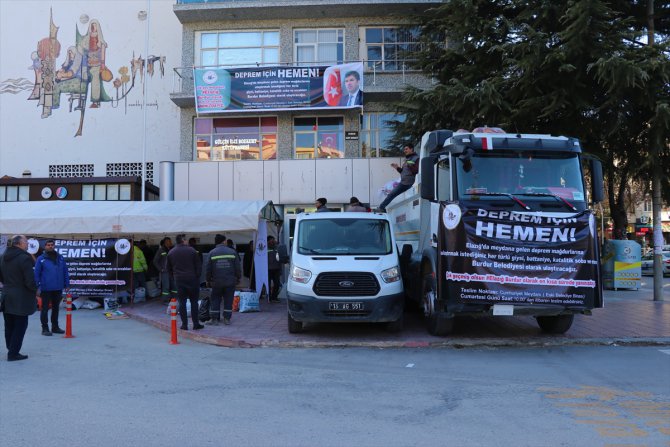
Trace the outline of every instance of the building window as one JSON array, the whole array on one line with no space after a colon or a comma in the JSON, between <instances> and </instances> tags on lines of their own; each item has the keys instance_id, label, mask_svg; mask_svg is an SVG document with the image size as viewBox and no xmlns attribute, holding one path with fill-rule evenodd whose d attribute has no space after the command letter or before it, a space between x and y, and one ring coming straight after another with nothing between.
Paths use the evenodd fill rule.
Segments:
<instances>
[{"instance_id":1,"label":"building window","mask_svg":"<svg viewBox=\"0 0 670 447\"><path fill-rule=\"evenodd\" d=\"M361 131L360 136L361 152L361 156L366 158L371 157L397 157L403 155L402 148L392 144L393 130L391 124L392 121L404 121L404 116L390 113L364 113L361 118Z\"/></svg>"},{"instance_id":2,"label":"building window","mask_svg":"<svg viewBox=\"0 0 670 447\"><path fill-rule=\"evenodd\" d=\"M9 185L7 186L0 186L0 202L17 202L29 201L29 197L30 187L26 185L20 186Z\"/></svg>"},{"instance_id":3,"label":"building window","mask_svg":"<svg viewBox=\"0 0 670 447\"><path fill-rule=\"evenodd\" d=\"M310 29L306 30L294 30L294 51L295 59L299 65L307 65L315 63L322 63L330 65L338 64L342 64L344 60L344 33L343 29Z\"/></svg>"},{"instance_id":4,"label":"building window","mask_svg":"<svg viewBox=\"0 0 670 447\"><path fill-rule=\"evenodd\" d=\"M107 163L106 168L106 174L108 177L131 176L135 176L142 177L142 163L132 162L127 163ZM153 171L153 162L148 162L146 165L146 175L147 181L153 183L154 178Z\"/></svg>"},{"instance_id":5,"label":"building window","mask_svg":"<svg viewBox=\"0 0 670 447\"><path fill-rule=\"evenodd\" d=\"M372 69L384 71L402 70L408 68L406 62L412 58L412 54L420 50L419 36L421 30L417 27L406 28L392 27L370 27L361 30L361 40L363 47L362 53L366 57L368 69Z\"/></svg>"},{"instance_id":6,"label":"building window","mask_svg":"<svg viewBox=\"0 0 670 447\"><path fill-rule=\"evenodd\" d=\"M214 67L219 66L234 66L238 67L249 66L257 66L255 64L270 65L279 63L279 31L228 31L224 32L205 32L199 33L199 59L196 64L202 66Z\"/></svg>"},{"instance_id":7,"label":"building window","mask_svg":"<svg viewBox=\"0 0 670 447\"><path fill-rule=\"evenodd\" d=\"M127 201L131 200L131 185L123 184L84 184L82 187L82 201Z\"/></svg>"},{"instance_id":8,"label":"building window","mask_svg":"<svg viewBox=\"0 0 670 447\"><path fill-rule=\"evenodd\" d=\"M87 177L94 177L94 164L74 164L72 165L49 165L49 178Z\"/></svg>"},{"instance_id":9,"label":"building window","mask_svg":"<svg viewBox=\"0 0 670 447\"><path fill-rule=\"evenodd\" d=\"M299 159L328 158L344 158L344 130L343 117L318 117L304 118L294 118L294 158Z\"/></svg>"},{"instance_id":10,"label":"building window","mask_svg":"<svg viewBox=\"0 0 670 447\"><path fill-rule=\"evenodd\" d=\"M643 203L643 211L646 212L651 212L652 210L652 204L651 200L644 200Z\"/></svg>"},{"instance_id":11,"label":"building window","mask_svg":"<svg viewBox=\"0 0 670 447\"><path fill-rule=\"evenodd\" d=\"M194 156L196 161L209 161L262 160L271 160L277 158L277 117L236 117L232 118L196 118L194 125Z\"/></svg>"}]
</instances>

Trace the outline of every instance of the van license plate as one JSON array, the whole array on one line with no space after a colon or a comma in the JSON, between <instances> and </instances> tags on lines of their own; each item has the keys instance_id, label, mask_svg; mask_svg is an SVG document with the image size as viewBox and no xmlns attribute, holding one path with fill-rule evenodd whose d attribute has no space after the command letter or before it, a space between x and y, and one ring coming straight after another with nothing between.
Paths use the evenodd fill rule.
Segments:
<instances>
[{"instance_id":1,"label":"van license plate","mask_svg":"<svg viewBox=\"0 0 670 447\"><path fill-rule=\"evenodd\" d=\"M360 311L364 310L364 303L360 302L329 302L329 310L333 311Z\"/></svg>"}]
</instances>

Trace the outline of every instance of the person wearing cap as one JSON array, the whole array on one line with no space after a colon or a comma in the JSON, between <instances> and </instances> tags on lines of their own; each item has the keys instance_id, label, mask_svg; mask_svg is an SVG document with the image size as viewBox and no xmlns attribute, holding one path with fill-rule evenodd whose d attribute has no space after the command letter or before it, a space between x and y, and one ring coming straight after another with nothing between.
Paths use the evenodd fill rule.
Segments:
<instances>
[{"instance_id":1,"label":"person wearing cap","mask_svg":"<svg viewBox=\"0 0 670 447\"><path fill-rule=\"evenodd\" d=\"M211 320L205 323L209 325L218 325L220 321L221 311L220 312L221 301L223 297L223 323L228 326L231 321L235 288L241 277L241 270L240 261L236 251L226 245L226 236L218 234L214 237L216 246L209 254L209 258L206 267L206 280L208 284L212 289L210 307L210 314Z\"/></svg>"},{"instance_id":2,"label":"person wearing cap","mask_svg":"<svg viewBox=\"0 0 670 447\"><path fill-rule=\"evenodd\" d=\"M367 210L360 202L356 196L350 198L349 205L348 209L347 207L347 212L367 212Z\"/></svg>"},{"instance_id":3,"label":"person wearing cap","mask_svg":"<svg viewBox=\"0 0 670 447\"><path fill-rule=\"evenodd\" d=\"M316 208L316 212L326 212L331 211L326 207L327 201L327 199L322 197L323 198L320 198L316 199L315 204Z\"/></svg>"}]
</instances>

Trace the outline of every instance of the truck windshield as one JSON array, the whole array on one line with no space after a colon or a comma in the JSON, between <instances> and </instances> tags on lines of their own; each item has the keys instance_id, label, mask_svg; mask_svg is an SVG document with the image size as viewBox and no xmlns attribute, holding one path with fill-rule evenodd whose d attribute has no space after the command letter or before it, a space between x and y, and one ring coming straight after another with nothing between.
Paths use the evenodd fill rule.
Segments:
<instances>
[{"instance_id":1,"label":"truck windshield","mask_svg":"<svg viewBox=\"0 0 670 447\"><path fill-rule=\"evenodd\" d=\"M305 255L386 255L392 253L392 244L388 221L380 219L367 219L333 218L334 219L303 220L299 225L297 238L298 244L298 253Z\"/></svg>"},{"instance_id":2,"label":"truck windshield","mask_svg":"<svg viewBox=\"0 0 670 447\"><path fill-rule=\"evenodd\" d=\"M520 152L491 151L490 153L477 153L466 159L457 161L457 182L459 199L468 200L485 195L487 200L510 200L510 195L522 197L524 201L545 200L550 196L570 202L583 202L585 199L580 164L577 154L552 153L528 151Z\"/></svg>"}]
</instances>

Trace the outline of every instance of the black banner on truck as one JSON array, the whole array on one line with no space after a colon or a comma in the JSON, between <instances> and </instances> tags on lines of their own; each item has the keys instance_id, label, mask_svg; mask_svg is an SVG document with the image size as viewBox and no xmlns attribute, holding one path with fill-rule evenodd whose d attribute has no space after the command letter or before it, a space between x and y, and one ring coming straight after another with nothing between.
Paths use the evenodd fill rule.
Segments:
<instances>
[{"instance_id":1,"label":"black banner on truck","mask_svg":"<svg viewBox=\"0 0 670 447\"><path fill-rule=\"evenodd\" d=\"M67 263L70 282L70 292L73 296L92 297L99 297L110 296L119 291L130 290L132 271L132 242L126 239L113 239L74 240L66 239L54 239L55 251L62 255ZM29 239L28 252L37 256L42 254L46 239Z\"/></svg>"},{"instance_id":2,"label":"black banner on truck","mask_svg":"<svg viewBox=\"0 0 670 447\"><path fill-rule=\"evenodd\" d=\"M440 209L440 248L439 266L442 282L448 289L449 300L464 303L501 304L540 304L592 308L600 293L599 268L595 244L596 236L594 215L587 211L567 217L554 217L503 210L467 209L455 204L442 203Z\"/></svg>"}]
</instances>

